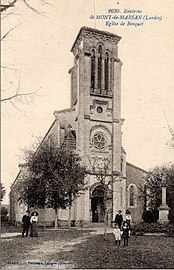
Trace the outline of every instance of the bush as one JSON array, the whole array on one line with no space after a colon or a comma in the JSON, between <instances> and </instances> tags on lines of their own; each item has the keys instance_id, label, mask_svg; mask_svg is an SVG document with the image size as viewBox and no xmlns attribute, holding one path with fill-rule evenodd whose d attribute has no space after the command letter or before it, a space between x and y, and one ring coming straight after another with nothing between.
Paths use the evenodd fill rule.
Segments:
<instances>
[{"instance_id":1,"label":"bush","mask_svg":"<svg viewBox=\"0 0 174 270\"><path fill-rule=\"evenodd\" d=\"M17 227L6 222L2 222L1 225L1 233L6 233L9 232L7 233L14 232L21 232L21 227Z\"/></svg>"},{"instance_id":2,"label":"bush","mask_svg":"<svg viewBox=\"0 0 174 270\"><path fill-rule=\"evenodd\" d=\"M142 217L143 221L147 223L152 223L157 222L157 221L159 217L159 211L155 211L155 210L153 211L147 210L143 212Z\"/></svg>"},{"instance_id":3,"label":"bush","mask_svg":"<svg viewBox=\"0 0 174 270\"><path fill-rule=\"evenodd\" d=\"M169 236L174 236L174 225L172 224L168 224L152 223L142 223L132 226L132 234L135 235L142 235L144 233L165 233Z\"/></svg>"},{"instance_id":4,"label":"bush","mask_svg":"<svg viewBox=\"0 0 174 270\"><path fill-rule=\"evenodd\" d=\"M166 232L167 236L172 237L174 237L174 225L173 224L169 224L169 226L167 228Z\"/></svg>"},{"instance_id":5,"label":"bush","mask_svg":"<svg viewBox=\"0 0 174 270\"><path fill-rule=\"evenodd\" d=\"M2 206L1 209L1 222L8 221L8 215L7 217L8 211L8 209L6 207Z\"/></svg>"},{"instance_id":6,"label":"bush","mask_svg":"<svg viewBox=\"0 0 174 270\"><path fill-rule=\"evenodd\" d=\"M171 223L174 223L174 209L171 209L169 212L169 216L168 217Z\"/></svg>"}]
</instances>

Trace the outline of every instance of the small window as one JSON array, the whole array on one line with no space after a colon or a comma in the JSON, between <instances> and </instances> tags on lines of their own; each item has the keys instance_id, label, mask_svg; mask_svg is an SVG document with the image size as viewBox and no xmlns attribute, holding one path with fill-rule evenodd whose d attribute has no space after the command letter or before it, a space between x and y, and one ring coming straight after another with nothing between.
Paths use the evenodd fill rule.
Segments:
<instances>
[{"instance_id":1,"label":"small window","mask_svg":"<svg viewBox=\"0 0 174 270\"><path fill-rule=\"evenodd\" d=\"M98 55L99 53L98 62L98 90L99 88L101 93L101 87L102 73L102 46L100 45L98 49Z\"/></svg>"},{"instance_id":2,"label":"small window","mask_svg":"<svg viewBox=\"0 0 174 270\"><path fill-rule=\"evenodd\" d=\"M91 56L91 88L94 89L95 87L95 52L93 48Z\"/></svg>"},{"instance_id":3,"label":"small window","mask_svg":"<svg viewBox=\"0 0 174 270\"><path fill-rule=\"evenodd\" d=\"M123 193L122 195L123 191L123 189L124 188L120 187L120 206L124 205L123 204Z\"/></svg>"},{"instance_id":4,"label":"small window","mask_svg":"<svg viewBox=\"0 0 174 270\"><path fill-rule=\"evenodd\" d=\"M123 158L121 158L121 172L123 172Z\"/></svg>"},{"instance_id":5,"label":"small window","mask_svg":"<svg viewBox=\"0 0 174 270\"><path fill-rule=\"evenodd\" d=\"M108 90L109 82L109 57L108 52L106 52L105 57L105 68L104 66L105 70L105 90Z\"/></svg>"},{"instance_id":6,"label":"small window","mask_svg":"<svg viewBox=\"0 0 174 270\"><path fill-rule=\"evenodd\" d=\"M97 106L97 111L98 113L102 113L103 112L103 108L99 106L98 108Z\"/></svg>"},{"instance_id":7,"label":"small window","mask_svg":"<svg viewBox=\"0 0 174 270\"><path fill-rule=\"evenodd\" d=\"M131 184L128 189L128 195L129 207L136 207L137 205L137 188L135 184Z\"/></svg>"},{"instance_id":8,"label":"small window","mask_svg":"<svg viewBox=\"0 0 174 270\"><path fill-rule=\"evenodd\" d=\"M134 188L132 185L130 188L129 194L130 193L129 197L130 195L130 206L136 206L134 204L135 202L134 197L135 195Z\"/></svg>"}]
</instances>

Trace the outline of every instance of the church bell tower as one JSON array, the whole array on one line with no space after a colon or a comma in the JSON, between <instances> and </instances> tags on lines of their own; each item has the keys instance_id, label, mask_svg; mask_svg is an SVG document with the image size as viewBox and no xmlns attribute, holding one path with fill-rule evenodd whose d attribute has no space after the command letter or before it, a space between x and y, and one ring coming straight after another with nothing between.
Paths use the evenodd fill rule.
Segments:
<instances>
[{"instance_id":1,"label":"church bell tower","mask_svg":"<svg viewBox=\"0 0 174 270\"><path fill-rule=\"evenodd\" d=\"M121 127L123 123L121 116L121 69L122 63L118 57L118 43L122 37L111 33L86 27L82 27L79 32L71 50L74 55L74 66L69 72L71 75L71 106L75 108L77 114L76 121L76 144L77 150L83 158L84 164L88 167L89 173L88 177L89 187L88 193L84 199L85 203L89 204L90 210L89 216L84 213L84 219L92 221L92 213L97 206L93 206L91 202L94 190L97 186L97 180L91 166L97 161L102 166L103 161L109 160L108 176L109 175L118 180L113 183L112 206L112 215L119 209L124 210L126 206L125 197L124 165L125 161L124 154L122 150L121 133Z\"/></svg>"}]
</instances>

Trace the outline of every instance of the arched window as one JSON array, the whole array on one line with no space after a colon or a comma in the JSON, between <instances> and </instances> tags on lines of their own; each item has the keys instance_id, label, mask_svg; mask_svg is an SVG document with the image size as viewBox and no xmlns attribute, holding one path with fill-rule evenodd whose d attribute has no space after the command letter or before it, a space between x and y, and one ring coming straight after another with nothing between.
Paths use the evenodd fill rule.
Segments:
<instances>
[{"instance_id":1,"label":"arched window","mask_svg":"<svg viewBox=\"0 0 174 270\"><path fill-rule=\"evenodd\" d=\"M95 87L95 51L93 48L91 56L91 88L94 89Z\"/></svg>"},{"instance_id":2,"label":"arched window","mask_svg":"<svg viewBox=\"0 0 174 270\"><path fill-rule=\"evenodd\" d=\"M105 68L104 66L105 70L105 90L108 90L109 82L109 57L108 52L106 52L105 57Z\"/></svg>"},{"instance_id":3,"label":"arched window","mask_svg":"<svg viewBox=\"0 0 174 270\"><path fill-rule=\"evenodd\" d=\"M98 45L98 49L93 48L91 52L91 74L90 83L91 93L97 94L102 95L100 94L109 95L110 93L110 73L111 67L110 65L111 61L109 51L104 52L105 49L104 48L102 44Z\"/></svg>"},{"instance_id":4,"label":"arched window","mask_svg":"<svg viewBox=\"0 0 174 270\"><path fill-rule=\"evenodd\" d=\"M101 87L102 73L102 47L103 46L99 45L98 50L98 90L99 88L101 93Z\"/></svg>"},{"instance_id":5,"label":"arched window","mask_svg":"<svg viewBox=\"0 0 174 270\"><path fill-rule=\"evenodd\" d=\"M128 188L128 206L131 207L137 207L137 186L134 184L130 184Z\"/></svg>"},{"instance_id":6,"label":"arched window","mask_svg":"<svg viewBox=\"0 0 174 270\"><path fill-rule=\"evenodd\" d=\"M131 185L129 192L130 200L129 198L130 204L130 206L134 206L135 201L134 198L135 194L133 185L132 187Z\"/></svg>"}]
</instances>

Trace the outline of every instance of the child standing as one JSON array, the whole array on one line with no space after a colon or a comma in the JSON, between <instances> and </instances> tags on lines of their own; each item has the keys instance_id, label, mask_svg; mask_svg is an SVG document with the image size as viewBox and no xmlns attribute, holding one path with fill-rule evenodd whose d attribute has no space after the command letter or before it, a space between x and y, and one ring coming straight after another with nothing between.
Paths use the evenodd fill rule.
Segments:
<instances>
[{"instance_id":1,"label":"child standing","mask_svg":"<svg viewBox=\"0 0 174 270\"><path fill-rule=\"evenodd\" d=\"M124 222L123 225L122 230L122 234L124 241L124 246L126 246L127 245L128 247L128 240L130 236L130 228L127 222Z\"/></svg>"},{"instance_id":2,"label":"child standing","mask_svg":"<svg viewBox=\"0 0 174 270\"><path fill-rule=\"evenodd\" d=\"M121 241L121 237L122 233L120 229L118 224L116 224L114 230L114 232L113 232L115 236L115 242L117 246L117 242L118 243L120 247Z\"/></svg>"}]
</instances>

